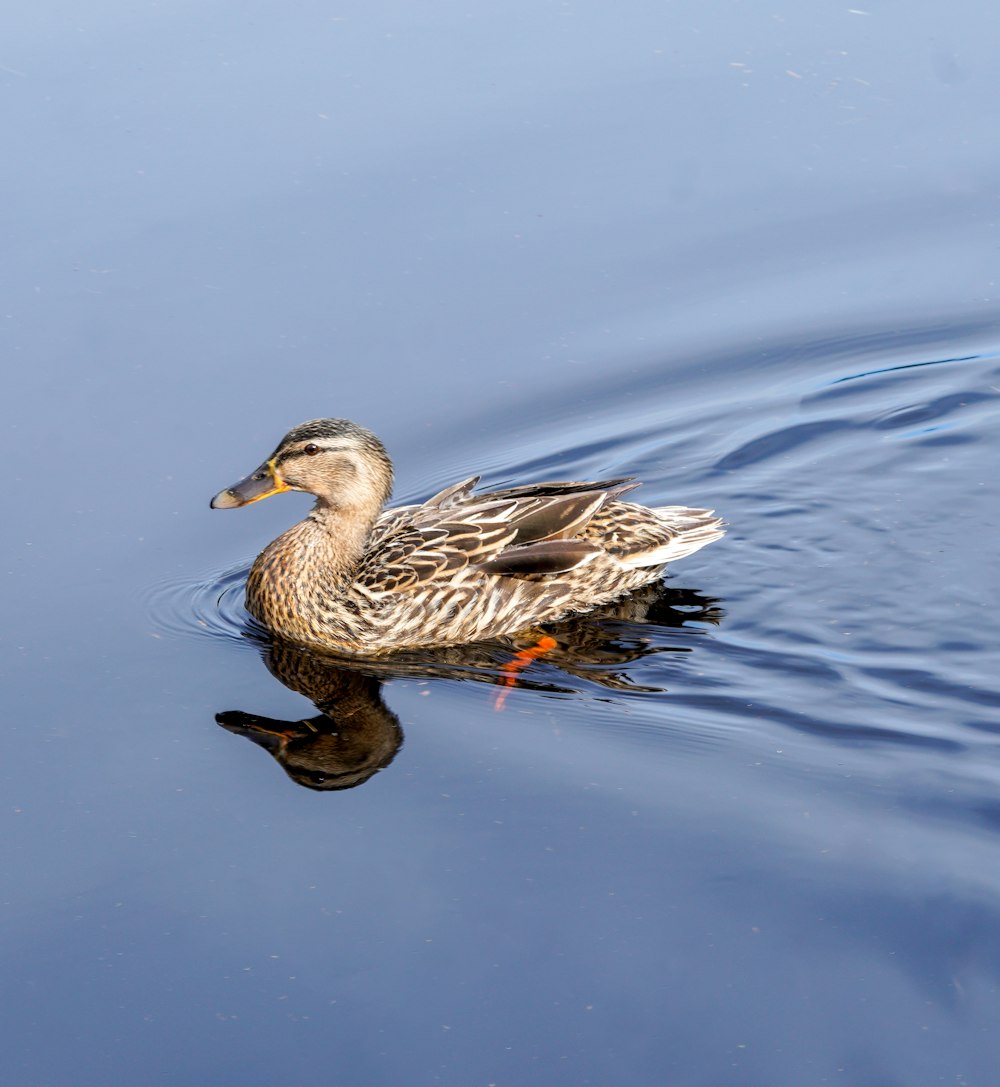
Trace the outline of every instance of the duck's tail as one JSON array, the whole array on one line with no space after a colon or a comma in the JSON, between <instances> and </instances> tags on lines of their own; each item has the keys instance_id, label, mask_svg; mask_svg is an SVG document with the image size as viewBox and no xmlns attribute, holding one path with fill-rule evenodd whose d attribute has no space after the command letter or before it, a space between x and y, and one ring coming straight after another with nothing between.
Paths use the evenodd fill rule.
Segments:
<instances>
[{"instance_id":1,"label":"duck's tail","mask_svg":"<svg viewBox=\"0 0 1000 1087\"><path fill-rule=\"evenodd\" d=\"M622 560L629 566L644 567L660 566L691 554L725 535L724 520L714 515L714 510L692 508L681 506L654 507L651 511L666 530L662 543L652 548L630 555Z\"/></svg>"}]
</instances>

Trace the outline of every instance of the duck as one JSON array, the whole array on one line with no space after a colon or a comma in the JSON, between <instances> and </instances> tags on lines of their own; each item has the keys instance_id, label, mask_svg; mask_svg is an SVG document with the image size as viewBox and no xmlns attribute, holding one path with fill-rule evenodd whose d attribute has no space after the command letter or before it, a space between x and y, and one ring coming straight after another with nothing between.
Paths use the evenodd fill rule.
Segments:
<instances>
[{"instance_id":1,"label":"duck","mask_svg":"<svg viewBox=\"0 0 1000 1087\"><path fill-rule=\"evenodd\" d=\"M623 498L639 485L632 476L588 482L543 482L477 493L478 475L450 485L422 503L387 507L393 485L393 464L381 440L369 430L347 419L321 418L291 428L257 470L212 497L212 509L235 509L286 491L308 492L317 500L306 517L265 547L249 569L245 593L246 610L274 636L296 644L354 656L377 656L403 649L469 644L537 631L543 624L599 608L661 578L667 565L724 536L723 521L710 510L676 505L648 507Z\"/></svg>"}]
</instances>

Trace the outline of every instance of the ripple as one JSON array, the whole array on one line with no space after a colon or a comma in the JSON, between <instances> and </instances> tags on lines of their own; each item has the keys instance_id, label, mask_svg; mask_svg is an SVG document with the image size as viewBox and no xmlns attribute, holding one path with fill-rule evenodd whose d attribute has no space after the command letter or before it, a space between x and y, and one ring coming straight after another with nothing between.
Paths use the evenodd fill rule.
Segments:
<instances>
[{"instance_id":1,"label":"ripple","mask_svg":"<svg viewBox=\"0 0 1000 1087\"><path fill-rule=\"evenodd\" d=\"M949 416L973 406L992 402L998 398L995 394L966 390L937 397L927 401L909 404L897 405L875 414L868 425L874 429L883 430L911 429L916 433L919 427L921 432L929 429L930 424L938 424Z\"/></svg>"},{"instance_id":2,"label":"ripple","mask_svg":"<svg viewBox=\"0 0 1000 1087\"><path fill-rule=\"evenodd\" d=\"M856 429L857 424L846 420L826 419L821 421L791 424L754 438L722 456L715 464L716 470L726 472L745 467L778 456L783 456L800 447L828 437L834 433L846 430Z\"/></svg>"},{"instance_id":3,"label":"ripple","mask_svg":"<svg viewBox=\"0 0 1000 1087\"><path fill-rule=\"evenodd\" d=\"M977 361L983 357L977 354L969 354L930 360L906 362L893 365L868 369L833 379L830 384L835 385L907 370L911 370L926 367L934 367L950 364Z\"/></svg>"},{"instance_id":4,"label":"ripple","mask_svg":"<svg viewBox=\"0 0 1000 1087\"><path fill-rule=\"evenodd\" d=\"M242 644L259 640L265 633L244 609L243 596L248 567L240 565L199 580L188 578L166 580L153 585L146 594L145 603L152 623L160 632L173 636L220 638Z\"/></svg>"}]
</instances>

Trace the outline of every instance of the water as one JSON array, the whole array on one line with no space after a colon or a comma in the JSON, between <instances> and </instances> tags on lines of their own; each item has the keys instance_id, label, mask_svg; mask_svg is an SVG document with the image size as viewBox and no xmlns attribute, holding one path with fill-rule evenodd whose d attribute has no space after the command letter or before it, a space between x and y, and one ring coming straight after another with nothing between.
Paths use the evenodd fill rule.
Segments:
<instances>
[{"instance_id":1,"label":"water","mask_svg":"<svg viewBox=\"0 0 1000 1087\"><path fill-rule=\"evenodd\" d=\"M1000 930L996 665L1000 340L996 311L994 16L969 3L869 9L672 5L341 6L303 4L278 18L265 5L103 5L98 13L47 2L10 17L0 62L5 98L3 337L7 447L3 950L5 1083L564 1084L991 1084L996 1077ZM500 687L499 652L343 670L288 655L272 660L241 607L241 582L252 556L308 507L292 494L228 515L208 510L210 495L259 462L289 425L324 413L355 418L382 436L397 464L396 500L413 502L474 471L489 485L635 473L645 501L715 506L730 524L727 537L675 566L660 595L564 629L559 651ZM277 721L299 729L283 754L267 738Z\"/></svg>"}]
</instances>

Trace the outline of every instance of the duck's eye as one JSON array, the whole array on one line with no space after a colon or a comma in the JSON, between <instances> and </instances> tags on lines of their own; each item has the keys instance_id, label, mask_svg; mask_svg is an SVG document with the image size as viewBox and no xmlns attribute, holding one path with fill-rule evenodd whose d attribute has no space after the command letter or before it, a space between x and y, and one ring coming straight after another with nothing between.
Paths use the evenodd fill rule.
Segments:
<instances>
[{"instance_id":1,"label":"duck's eye","mask_svg":"<svg viewBox=\"0 0 1000 1087\"><path fill-rule=\"evenodd\" d=\"M311 456L316 455L319 451L319 447L314 443L310 443L305 446L303 450L306 455Z\"/></svg>"}]
</instances>

